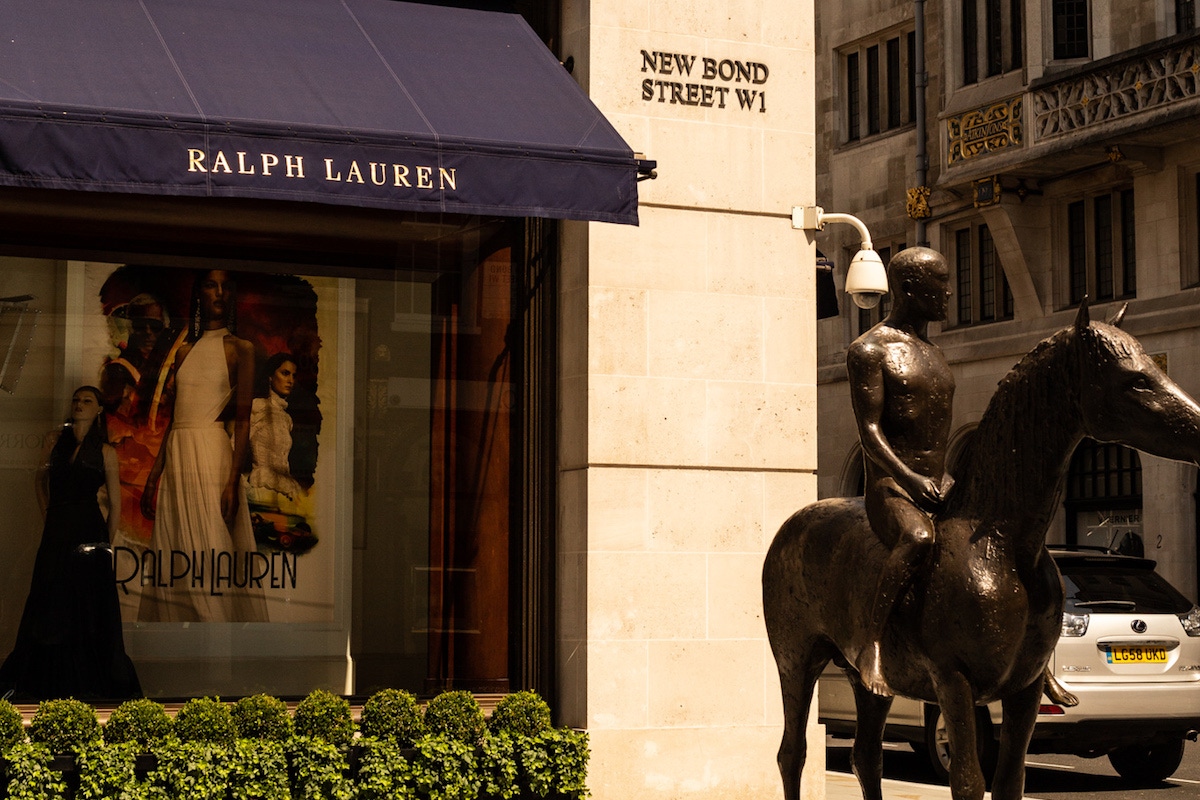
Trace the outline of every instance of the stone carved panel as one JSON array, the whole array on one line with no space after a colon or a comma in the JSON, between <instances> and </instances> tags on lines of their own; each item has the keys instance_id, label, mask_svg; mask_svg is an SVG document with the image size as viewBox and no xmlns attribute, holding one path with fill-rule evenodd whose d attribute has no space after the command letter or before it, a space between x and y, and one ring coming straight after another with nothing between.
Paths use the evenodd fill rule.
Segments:
<instances>
[{"instance_id":1,"label":"stone carved panel","mask_svg":"<svg viewBox=\"0 0 1200 800\"><path fill-rule=\"evenodd\" d=\"M948 151L948 167L960 162L1008 148L1021 146L1023 142L1023 121L1022 98L1014 97L980 108L974 109L947 119Z\"/></svg>"},{"instance_id":2,"label":"stone carved panel","mask_svg":"<svg viewBox=\"0 0 1200 800\"><path fill-rule=\"evenodd\" d=\"M1200 42L1193 41L1109 65L1090 73L1054 83L1031 92L1035 140L1044 140L1126 116L1161 107L1196 97L1200 86Z\"/></svg>"}]
</instances>

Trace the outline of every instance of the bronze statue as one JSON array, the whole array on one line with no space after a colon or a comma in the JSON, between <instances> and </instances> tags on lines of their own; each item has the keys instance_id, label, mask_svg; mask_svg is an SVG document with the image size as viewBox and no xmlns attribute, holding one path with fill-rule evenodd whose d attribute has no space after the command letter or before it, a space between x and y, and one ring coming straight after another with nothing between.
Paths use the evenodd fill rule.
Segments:
<instances>
[{"instance_id":1,"label":"bronze statue","mask_svg":"<svg viewBox=\"0 0 1200 800\"><path fill-rule=\"evenodd\" d=\"M880 572L869 620L869 640L855 660L860 678L869 690L884 696L891 694L880 668L880 642L896 601L901 597L935 542L936 532L931 514L937 511L952 481L946 473L946 460L955 385L950 368L939 347L927 339L928 323L945 318L949 293L949 271L945 259L933 249L917 247L904 250L891 260L887 274L894 305L886 318L852 343L846 352L852 403L864 456L864 504L871 529L891 551Z\"/></svg>"},{"instance_id":2,"label":"bronze statue","mask_svg":"<svg viewBox=\"0 0 1200 800\"><path fill-rule=\"evenodd\" d=\"M975 706L1002 701L1004 720L992 793L994 800L1020 800L1024 786L1024 762L1045 681L1044 671L1059 635L1063 602L1061 576L1045 549L1045 537L1072 451L1084 436L1134 447L1167 458L1195 462L1200 458L1200 407L1156 366L1135 339L1119 329L1124 308L1108 323L1091 323L1085 301L1073 324L1038 344L1001 383L959 463L957 480L932 516L937 533L890 612L879 643L879 673L892 691L941 705L951 746L950 784L954 800L980 800L986 787L976 753ZM786 800L798 800L806 749L805 728L817 677L835 658L856 679L862 651L874 646L873 614L880 577L893 551L871 529L863 499L836 498L808 505L784 523L766 555L763 573L764 617L781 679L785 727L778 758ZM891 700L853 679L859 723L851 758L866 800L881 800L882 735Z\"/></svg>"}]
</instances>

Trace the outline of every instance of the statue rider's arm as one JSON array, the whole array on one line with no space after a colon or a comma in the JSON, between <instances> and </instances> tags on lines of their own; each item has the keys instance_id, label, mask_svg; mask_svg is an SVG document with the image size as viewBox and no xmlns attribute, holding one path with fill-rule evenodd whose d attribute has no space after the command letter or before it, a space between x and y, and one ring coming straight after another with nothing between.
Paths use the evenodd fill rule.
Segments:
<instances>
[{"instance_id":1,"label":"statue rider's arm","mask_svg":"<svg viewBox=\"0 0 1200 800\"><path fill-rule=\"evenodd\" d=\"M847 362L851 391L851 400L857 423L860 440L865 455L881 471L892 478L920 507L932 509L941 503L943 496L939 482L914 471L898 456L884 433L882 422L886 404L885 375L886 352L876 343L859 342L847 352Z\"/></svg>"}]
</instances>

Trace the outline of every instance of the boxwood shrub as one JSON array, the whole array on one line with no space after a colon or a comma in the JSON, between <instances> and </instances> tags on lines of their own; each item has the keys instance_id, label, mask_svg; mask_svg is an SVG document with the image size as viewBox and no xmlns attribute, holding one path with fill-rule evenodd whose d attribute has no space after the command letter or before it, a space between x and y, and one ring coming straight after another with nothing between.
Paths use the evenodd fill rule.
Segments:
<instances>
[{"instance_id":1,"label":"boxwood shrub","mask_svg":"<svg viewBox=\"0 0 1200 800\"><path fill-rule=\"evenodd\" d=\"M155 701L144 698L124 701L111 713L103 728L103 739L108 744L137 743L144 751L153 743L166 738L171 732L173 724L163 705Z\"/></svg>"},{"instance_id":2,"label":"boxwood shrub","mask_svg":"<svg viewBox=\"0 0 1200 800\"><path fill-rule=\"evenodd\" d=\"M238 736L247 739L257 739L278 742L285 742L293 734L293 726L286 703L279 699L265 694L258 694L240 699L233 705L231 712Z\"/></svg>"},{"instance_id":3,"label":"boxwood shrub","mask_svg":"<svg viewBox=\"0 0 1200 800\"><path fill-rule=\"evenodd\" d=\"M70 698L41 701L30 723L29 738L33 743L45 745L51 753L58 754L70 753L100 740L100 726L94 708L85 702Z\"/></svg>"},{"instance_id":4,"label":"boxwood shrub","mask_svg":"<svg viewBox=\"0 0 1200 800\"><path fill-rule=\"evenodd\" d=\"M480 744L485 730L485 719L481 708L472 693L464 690L442 692L430 701L425 710L424 723L430 735L440 736L472 746Z\"/></svg>"},{"instance_id":5,"label":"boxwood shrub","mask_svg":"<svg viewBox=\"0 0 1200 800\"><path fill-rule=\"evenodd\" d=\"M322 739L336 746L349 745L355 730L350 704L347 700L322 689L315 689L297 705L294 717L294 728L297 735Z\"/></svg>"},{"instance_id":6,"label":"boxwood shrub","mask_svg":"<svg viewBox=\"0 0 1200 800\"><path fill-rule=\"evenodd\" d=\"M217 698L205 698L189 699L177 713L174 722L174 732L180 741L217 744L227 746L232 745L237 736L237 732L229 707Z\"/></svg>"},{"instance_id":7,"label":"boxwood shrub","mask_svg":"<svg viewBox=\"0 0 1200 800\"><path fill-rule=\"evenodd\" d=\"M365 702L361 715L361 731L364 736L390 741L403 748L410 747L426 732L421 709L415 697L409 692L396 689L385 689L375 693Z\"/></svg>"},{"instance_id":8,"label":"boxwood shrub","mask_svg":"<svg viewBox=\"0 0 1200 800\"><path fill-rule=\"evenodd\" d=\"M4 754L15 745L25 741L25 733L22 715L18 709L7 700L0 699L0 755Z\"/></svg>"},{"instance_id":9,"label":"boxwood shrub","mask_svg":"<svg viewBox=\"0 0 1200 800\"><path fill-rule=\"evenodd\" d=\"M509 694L500 700L488 721L488 729L492 734L505 733L515 736L533 737L551 728L551 714L549 706L537 693L527 690Z\"/></svg>"}]
</instances>

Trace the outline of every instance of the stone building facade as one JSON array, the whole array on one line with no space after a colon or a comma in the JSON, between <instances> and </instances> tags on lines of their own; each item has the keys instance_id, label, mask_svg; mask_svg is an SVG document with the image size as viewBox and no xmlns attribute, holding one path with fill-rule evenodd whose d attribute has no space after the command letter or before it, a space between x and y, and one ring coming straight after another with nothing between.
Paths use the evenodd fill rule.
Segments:
<instances>
[{"instance_id":1,"label":"stone building facade","mask_svg":"<svg viewBox=\"0 0 1200 800\"><path fill-rule=\"evenodd\" d=\"M907 245L925 242L945 254L951 267L952 295L948 320L931 331L951 362L957 383L952 446L959 446L980 418L999 380L1035 343L1068 323L1086 293L1095 317L1104 318L1129 303L1126 325L1187 392L1200 394L1196 308L1200 298L1199 146L1193 133L1200 104L1200 39L1192 0L1165 4L1149 2L1093 3L1086 0L936 0L922 4L927 81L916 75L917 25L913 4L859 1L817 9L818 197L827 210L857 214L867 223L884 258ZM1141 550L1159 562L1160 571L1194 600L1197 592L1196 468L1086 441L1076 453L1048 541ZM849 342L880 319L885 307L865 312L844 301L840 316L818 322L819 495L855 495L861 482L861 456L848 400L844 355ZM817 243L843 270L858 243L852 231L830 228ZM922 130L927 149L926 193L919 190L918 140ZM925 115L918 121L922 83Z\"/></svg>"}]
</instances>

